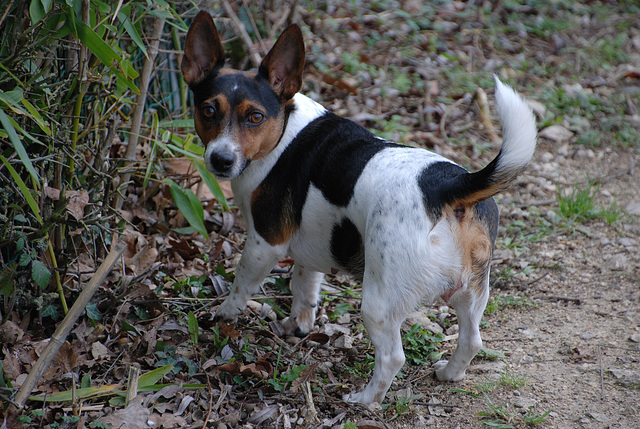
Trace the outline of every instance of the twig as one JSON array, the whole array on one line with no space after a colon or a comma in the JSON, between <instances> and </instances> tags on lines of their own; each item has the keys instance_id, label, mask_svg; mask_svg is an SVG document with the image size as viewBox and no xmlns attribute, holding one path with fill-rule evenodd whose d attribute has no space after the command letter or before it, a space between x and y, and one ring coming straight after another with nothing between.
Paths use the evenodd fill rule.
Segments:
<instances>
[{"instance_id":1,"label":"twig","mask_svg":"<svg viewBox=\"0 0 640 429\"><path fill-rule=\"evenodd\" d=\"M542 299L560 301L573 302L579 305L581 304L581 299L579 298L569 297L554 295L539 295L532 298L537 299Z\"/></svg>"},{"instance_id":2,"label":"twig","mask_svg":"<svg viewBox=\"0 0 640 429\"><path fill-rule=\"evenodd\" d=\"M599 361L600 379L601 395L601 399L603 402L605 398L604 393L604 378L603 374L602 355L601 347L602 346L598 345L598 357Z\"/></svg>"},{"instance_id":3,"label":"twig","mask_svg":"<svg viewBox=\"0 0 640 429\"><path fill-rule=\"evenodd\" d=\"M449 106L444 112L441 118L440 125L440 129L442 137L447 143L450 143L450 140L446 132L446 120L448 115L456 108L464 102L465 98L462 97L452 105Z\"/></svg>"},{"instance_id":4,"label":"twig","mask_svg":"<svg viewBox=\"0 0 640 429\"><path fill-rule=\"evenodd\" d=\"M499 141L500 139L491 120L490 111L486 94L482 88L478 87L475 94L475 99L478 105L480 121L484 128L489 138L492 143Z\"/></svg>"},{"instance_id":5,"label":"twig","mask_svg":"<svg viewBox=\"0 0 640 429\"><path fill-rule=\"evenodd\" d=\"M308 409L308 413L306 417L314 421L314 423L319 423L320 421L317 416L317 411L314 404L311 389L310 382L306 381L301 387L307 404Z\"/></svg>"},{"instance_id":6,"label":"twig","mask_svg":"<svg viewBox=\"0 0 640 429\"><path fill-rule=\"evenodd\" d=\"M20 389L17 393L15 398L15 402L19 408L22 408L42 375L64 342L66 338L80 316L85 310L86 306L104 280L110 272L113 266L124 251L126 247L126 243L118 243L105 259L89 282L80 294L70 310L51 338L45 350L33 367Z\"/></svg>"},{"instance_id":7,"label":"twig","mask_svg":"<svg viewBox=\"0 0 640 429\"><path fill-rule=\"evenodd\" d=\"M246 30L244 26L237 16L232 7L227 0L223 0L222 5L225 10L225 12L232 22L239 34L241 39L249 52L250 59L251 59L255 67L259 67L261 60L260 56L253 48L254 44Z\"/></svg>"}]
</instances>

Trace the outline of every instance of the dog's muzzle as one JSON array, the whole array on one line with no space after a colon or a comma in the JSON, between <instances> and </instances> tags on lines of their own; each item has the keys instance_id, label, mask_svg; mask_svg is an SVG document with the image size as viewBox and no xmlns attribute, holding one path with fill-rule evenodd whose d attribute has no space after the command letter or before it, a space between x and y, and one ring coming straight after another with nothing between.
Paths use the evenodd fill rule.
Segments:
<instances>
[{"instance_id":1,"label":"dog's muzzle","mask_svg":"<svg viewBox=\"0 0 640 429\"><path fill-rule=\"evenodd\" d=\"M232 179L240 175L248 163L239 149L232 139L227 138L223 137L208 144L204 157L205 164L208 170L212 172L217 177L223 179Z\"/></svg>"}]
</instances>

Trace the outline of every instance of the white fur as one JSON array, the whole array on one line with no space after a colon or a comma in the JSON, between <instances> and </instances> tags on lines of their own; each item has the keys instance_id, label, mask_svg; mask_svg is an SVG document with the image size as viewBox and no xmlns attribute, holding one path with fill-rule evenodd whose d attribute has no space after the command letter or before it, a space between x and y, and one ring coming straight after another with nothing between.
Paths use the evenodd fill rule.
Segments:
<instances>
[{"instance_id":1,"label":"white fur","mask_svg":"<svg viewBox=\"0 0 640 429\"><path fill-rule=\"evenodd\" d=\"M501 156L498 163L498 169L516 169L523 168L528 164L532 157L536 146L536 123L531 109L523 99L511 88L503 83L495 76L496 88L496 100L498 112L502 126L503 139Z\"/></svg>"}]
</instances>

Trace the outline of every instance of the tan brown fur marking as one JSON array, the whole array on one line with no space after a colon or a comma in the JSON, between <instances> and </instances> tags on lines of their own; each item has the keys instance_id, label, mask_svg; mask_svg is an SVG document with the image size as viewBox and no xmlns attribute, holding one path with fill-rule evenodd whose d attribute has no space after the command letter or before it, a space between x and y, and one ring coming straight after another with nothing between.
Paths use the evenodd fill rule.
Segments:
<instances>
[{"instance_id":1,"label":"tan brown fur marking","mask_svg":"<svg viewBox=\"0 0 640 429\"><path fill-rule=\"evenodd\" d=\"M216 96L205 100L201 105L196 107L194 117L195 129L201 140L205 145L210 142L215 140L226 127L226 119L229 113L230 107L228 100L224 95L220 94ZM206 118L202 110L208 104L216 105L218 110L217 114L218 120L213 122Z\"/></svg>"},{"instance_id":2,"label":"tan brown fur marking","mask_svg":"<svg viewBox=\"0 0 640 429\"><path fill-rule=\"evenodd\" d=\"M492 247L487 225L477 219L472 208L466 208L446 206L444 210L445 216L448 221L453 226L453 230L458 246L462 252L463 277L468 278L468 288L479 295L482 293L485 287L486 275L492 256Z\"/></svg>"}]
</instances>

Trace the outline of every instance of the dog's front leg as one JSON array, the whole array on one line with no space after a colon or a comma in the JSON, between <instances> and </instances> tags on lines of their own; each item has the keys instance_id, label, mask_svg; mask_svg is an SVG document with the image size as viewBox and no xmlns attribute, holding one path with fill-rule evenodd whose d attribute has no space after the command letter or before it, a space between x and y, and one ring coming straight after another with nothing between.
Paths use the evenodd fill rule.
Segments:
<instances>
[{"instance_id":1,"label":"dog's front leg","mask_svg":"<svg viewBox=\"0 0 640 429\"><path fill-rule=\"evenodd\" d=\"M310 332L314 325L319 296L321 282L325 274L309 270L296 262L293 272L290 286L293 296L293 302L290 317L283 321L283 326L287 335L295 335L299 337L304 337Z\"/></svg>"},{"instance_id":2,"label":"dog's front leg","mask_svg":"<svg viewBox=\"0 0 640 429\"><path fill-rule=\"evenodd\" d=\"M268 243L260 236L254 232L250 232L247 237L242 256L236 268L236 276L229 296L220 306L216 312L214 317L214 321L224 321L230 323L235 323L239 314L243 312L246 307L247 302L254 294L258 292L263 280L271 271L278 260L285 256L286 252L286 245L281 245L273 246Z\"/></svg>"}]
</instances>

